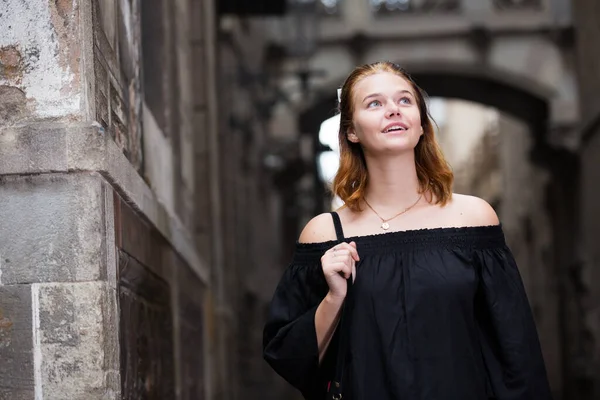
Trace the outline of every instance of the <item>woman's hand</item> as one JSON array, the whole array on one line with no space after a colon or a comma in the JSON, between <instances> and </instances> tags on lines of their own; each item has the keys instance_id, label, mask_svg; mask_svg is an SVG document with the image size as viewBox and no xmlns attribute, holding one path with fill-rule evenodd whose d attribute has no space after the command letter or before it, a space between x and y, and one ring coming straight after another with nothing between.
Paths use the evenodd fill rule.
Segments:
<instances>
[{"instance_id":1,"label":"woman's hand","mask_svg":"<svg viewBox=\"0 0 600 400\"><path fill-rule=\"evenodd\" d=\"M348 243L341 243L333 247L324 253L321 259L322 269L329 288L329 296L337 300L343 300L347 292L347 284L346 280L351 276L355 277L356 271L356 262L360 260L355 241Z\"/></svg>"}]
</instances>

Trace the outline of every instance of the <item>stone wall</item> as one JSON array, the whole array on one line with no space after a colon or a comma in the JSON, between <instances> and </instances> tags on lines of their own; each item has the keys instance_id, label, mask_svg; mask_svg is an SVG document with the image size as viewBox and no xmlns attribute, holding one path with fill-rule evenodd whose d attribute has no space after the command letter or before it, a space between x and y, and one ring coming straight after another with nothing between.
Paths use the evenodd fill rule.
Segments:
<instances>
[{"instance_id":1,"label":"stone wall","mask_svg":"<svg viewBox=\"0 0 600 400\"><path fill-rule=\"evenodd\" d=\"M582 351L580 355L583 359L577 374L581 381L580 386L580 392L588 398L595 399L600 397L600 377L597 373L600 369L600 252L598 244L600 233L600 207L598 201L600 197L600 189L598 183L600 179L600 129L599 124L594 128L590 126L589 137L582 152L581 165L581 183L582 191L580 204L582 265L578 272L578 281L582 284L578 289L578 302L581 315L580 347ZM600 114L597 117L600 122Z\"/></svg>"},{"instance_id":2,"label":"stone wall","mask_svg":"<svg viewBox=\"0 0 600 400\"><path fill-rule=\"evenodd\" d=\"M599 282L600 258L598 243L600 212L598 183L600 167L600 100L597 94L600 89L600 54L597 49L600 38L600 26L598 22L600 15L600 8L596 0L573 0L573 14L575 22L576 51L582 122L580 132L579 161L578 165L580 174L578 191L573 195L578 219L577 231L576 258L570 269L571 287L570 309L578 314L569 318L570 361L568 370L570 374L570 386L573 390L573 398L590 399L600 398L600 327L600 286Z\"/></svg>"},{"instance_id":3,"label":"stone wall","mask_svg":"<svg viewBox=\"0 0 600 400\"><path fill-rule=\"evenodd\" d=\"M108 281L106 229L103 220L108 210L104 202L106 187L98 174L84 174L72 175L65 172L48 175L3 175L0 193L0 208L3 222L1 230L2 278L0 286L0 306L3 315L0 342L3 361L0 365L0 398L20 400L39 399L117 399L120 391L118 345L118 333L114 328L116 305L116 299Z\"/></svg>"},{"instance_id":4,"label":"stone wall","mask_svg":"<svg viewBox=\"0 0 600 400\"><path fill-rule=\"evenodd\" d=\"M600 99L597 94L600 89L600 79L598 72L600 69L600 54L596 51L598 42L597 41L600 36L600 26L597 21L600 17L600 10L598 6L598 2L594 0L572 0L573 15L574 21L576 40L577 68L579 88L581 103L581 109L583 118L588 117L599 112L600 108Z\"/></svg>"},{"instance_id":5,"label":"stone wall","mask_svg":"<svg viewBox=\"0 0 600 400\"><path fill-rule=\"evenodd\" d=\"M205 352L205 317L208 313L208 267L198 258L192 241L182 224L162 207L112 139L96 126L45 125L35 130L30 126L3 128L1 136L4 161L1 165L0 211L4 222L1 229L0 306L2 310L0 348L7 362L0 365L0 394L11 399L70 399L104 399L137 398L144 393L150 397L161 393L169 398L195 399L207 390L209 357ZM19 164L20 159L10 156L13 148L43 149L38 156ZM63 146L44 146L55 143Z\"/></svg>"},{"instance_id":6,"label":"stone wall","mask_svg":"<svg viewBox=\"0 0 600 400\"><path fill-rule=\"evenodd\" d=\"M140 47L141 43L140 2L118 2L114 0L91 1L93 34L93 58L92 69L84 76L91 92L88 100L92 119L100 123L114 139L135 168L141 171L143 159L141 144L141 119L142 105Z\"/></svg>"},{"instance_id":7,"label":"stone wall","mask_svg":"<svg viewBox=\"0 0 600 400\"><path fill-rule=\"evenodd\" d=\"M91 172L78 174L46 174L29 177L13 176L3 178L0 202L4 221L2 234L3 276L0 297L3 311L1 336L3 359L0 386L0 399L125 399L152 398L199 399L205 396L204 323L205 285L187 263L155 228L129 206L127 202L101 174Z\"/></svg>"},{"instance_id":8,"label":"stone wall","mask_svg":"<svg viewBox=\"0 0 600 400\"><path fill-rule=\"evenodd\" d=\"M215 106L208 105L214 98L214 3L202 0L150 1L87 0L43 2L16 0L0 4L0 151L0 349L0 399L184 399L213 398L218 335L216 330L211 269L219 269L219 233L213 232L219 200ZM147 36L160 26L163 35ZM151 62L157 58L163 63L159 69ZM142 52L143 47L156 49L155 53Z\"/></svg>"},{"instance_id":9,"label":"stone wall","mask_svg":"<svg viewBox=\"0 0 600 400\"><path fill-rule=\"evenodd\" d=\"M560 398L563 388L563 345L560 330L561 322L559 308L559 283L552 252L554 244L553 228L550 211L548 207L548 185L552 177L548 170L532 162L531 155L534 150L534 141L529 127L521 121L506 115L502 115L499 122L501 177L500 201L499 210L508 243L520 268L520 272L525 286L536 323L548 374L554 396Z\"/></svg>"},{"instance_id":10,"label":"stone wall","mask_svg":"<svg viewBox=\"0 0 600 400\"><path fill-rule=\"evenodd\" d=\"M192 400L205 398L206 392L205 337L204 308L207 296L206 285L172 247L165 238L132 209L122 197L115 193L113 197L118 271L117 289L119 302L120 358L122 389L122 399L152 398Z\"/></svg>"},{"instance_id":11,"label":"stone wall","mask_svg":"<svg viewBox=\"0 0 600 400\"><path fill-rule=\"evenodd\" d=\"M71 118L80 119L85 102L85 95L82 83L83 66L80 61L84 50L81 42L70 40L74 36L78 36L91 26L84 16L85 12L79 1L58 1L49 3L42 0L27 1L19 0L3 1L0 7L0 26L2 30L0 37L0 93L3 99L0 109L0 120L4 123L16 123L34 118L44 119Z\"/></svg>"}]
</instances>

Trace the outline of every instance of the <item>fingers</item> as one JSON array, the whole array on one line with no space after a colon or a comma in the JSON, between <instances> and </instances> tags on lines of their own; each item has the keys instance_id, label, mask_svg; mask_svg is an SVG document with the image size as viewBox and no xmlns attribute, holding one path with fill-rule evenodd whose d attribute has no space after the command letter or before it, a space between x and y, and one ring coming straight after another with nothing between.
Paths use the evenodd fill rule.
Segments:
<instances>
[{"instance_id":1,"label":"fingers","mask_svg":"<svg viewBox=\"0 0 600 400\"><path fill-rule=\"evenodd\" d=\"M352 272L355 265L355 261L351 257L347 251L342 257L342 251L336 251L337 257L333 254L330 258L324 265L325 269L333 273L338 273L342 275L347 279L352 275Z\"/></svg>"},{"instance_id":2,"label":"fingers","mask_svg":"<svg viewBox=\"0 0 600 400\"><path fill-rule=\"evenodd\" d=\"M337 254L341 254L340 251L345 251L349 252L349 253L354 260L355 261L360 261L360 258L358 254L356 243L353 241L354 242L346 243L341 243L331 248L328 252L333 252Z\"/></svg>"},{"instance_id":3,"label":"fingers","mask_svg":"<svg viewBox=\"0 0 600 400\"><path fill-rule=\"evenodd\" d=\"M341 268L340 272L341 272L345 279L348 279L352 274L352 266L345 262Z\"/></svg>"},{"instance_id":4,"label":"fingers","mask_svg":"<svg viewBox=\"0 0 600 400\"><path fill-rule=\"evenodd\" d=\"M353 277L353 282L356 275L356 262L352 259L351 258L349 263L345 263L343 269L343 274L346 279Z\"/></svg>"},{"instance_id":5,"label":"fingers","mask_svg":"<svg viewBox=\"0 0 600 400\"><path fill-rule=\"evenodd\" d=\"M356 276L356 264L360 259L358 255L356 243L354 242L349 243L341 243L331 248L325 253L321 259L324 271L327 275L332 274L340 274L346 279Z\"/></svg>"},{"instance_id":6,"label":"fingers","mask_svg":"<svg viewBox=\"0 0 600 400\"><path fill-rule=\"evenodd\" d=\"M357 247L356 243L353 241L349 243L350 251L351 251L352 257L356 262L361 260L358 254Z\"/></svg>"},{"instance_id":7,"label":"fingers","mask_svg":"<svg viewBox=\"0 0 600 400\"><path fill-rule=\"evenodd\" d=\"M351 274L351 269L348 265L344 264L343 264L339 266L339 270L335 273L338 273L344 277L346 279L348 279Z\"/></svg>"},{"instance_id":8,"label":"fingers","mask_svg":"<svg viewBox=\"0 0 600 400\"><path fill-rule=\"evenodd\" d=\"M360 258L358 254L357 247L356 243L353 241L349 243L342 243L335 247L341 248L347 250L350 254L354 261L360 261Z\"/></svg>"}]
</instances>

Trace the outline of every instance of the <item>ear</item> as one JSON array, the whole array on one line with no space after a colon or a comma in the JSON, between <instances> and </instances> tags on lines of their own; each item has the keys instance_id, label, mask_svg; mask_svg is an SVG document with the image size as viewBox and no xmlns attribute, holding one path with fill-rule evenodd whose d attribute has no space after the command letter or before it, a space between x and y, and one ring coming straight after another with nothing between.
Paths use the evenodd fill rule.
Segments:
<instances>
[{"instance_id":1,"label":"ear","mask_svg":"<svg viewBox=\"0 0 600 400\"><path fill-rule=\"evenodd\" d=\"M422 125L421 127L421 131L420 136L424 135L424 129Z\"/></svg>"},{"instance_id":2,"label":"ear","mask_svg":"<svg viewBox=\"0 0 600 400\"><path fill-rule=\"evenodd\" d=\"M346 135L348 140L353 143L359 143L359 141L360 141L353 128L350 128L347 133L347 135Z\"/></svg>"}]
</instances>

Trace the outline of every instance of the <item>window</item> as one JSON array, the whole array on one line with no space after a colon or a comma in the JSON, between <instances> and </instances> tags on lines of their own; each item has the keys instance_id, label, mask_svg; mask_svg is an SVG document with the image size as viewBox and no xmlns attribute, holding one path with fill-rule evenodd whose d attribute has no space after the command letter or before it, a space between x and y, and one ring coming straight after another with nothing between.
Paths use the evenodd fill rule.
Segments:
<instances>
[{"instance_id":1,"label":"window","mask_svg":"<svg viewBox=\"0 0 600 400\"><path fill-rule=\"evenodd\" d=\"M436 13L455 12L460 10L460 0L368 0L372 11L376 14L381 15L392 14L396 15L402 13Z\"/></svg>"},{"instance_id":2,"label":"window","mask_svg":"<svg viewBox=\"0 0 600 400\"><path fill-rule=\"evenodd\" d=\"M502 11L517 10L538 10L542 9L542 0L492 0L495 9Z\"/></svg>"},{"instance_id":3,"label":"window","mask_svg":"<svg viewBox=\"0 0 600 400\"><path fill-rule=\"evenodd\" d=\"M318 3L319 11L322 15L339 15L342 2L344 1L340 0L318 0L319 4Z\"/></svg>"},{"instance_id":4,"label":"window","mask_svg":"<svg viewBox=\"0 0 600 400\"><path fill-rule=\"evenodd\" d=\"M143 0L141 4L141 21L143 69L144 100L152 113L158 125L165 134L169 134L168 123L169 103L170 97L168 92L169 86L168 75L170 71L169 64L169 49L167 27L166 22L168 13L167 4L164 0Z\"/></svg>"}]
</instances>

